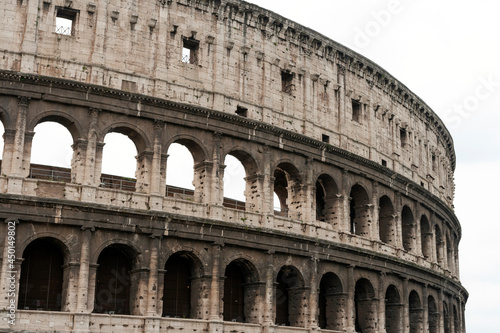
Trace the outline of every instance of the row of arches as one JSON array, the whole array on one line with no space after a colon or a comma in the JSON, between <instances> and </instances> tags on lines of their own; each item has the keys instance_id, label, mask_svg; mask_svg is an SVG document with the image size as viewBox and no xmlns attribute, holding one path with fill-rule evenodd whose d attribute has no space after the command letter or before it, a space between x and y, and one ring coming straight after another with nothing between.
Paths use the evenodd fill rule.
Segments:
<instances>
[{"instance_id":1,"label":"row of arches","mask_svg":"<svg viewBox=\"0 0 500 333\"><path fill-rule=\"evenodd\" d=\"M64 113L43 112L27 126L28 130L35 124L42 125L47 122L57 123L67 129L72 139L68 144L73 150L70 174L72 182L107 187L115 187L153 194L162 192L166 196L171 195L202 203L217 204L258 213L273 214L312 223L316 221L324 222L339 230L394 246L436 262L453 273L457 273L458 236L450 232L444 220L432 216L433 212L427 210L417 218L415 210L419 204L382 186L379 195L368 180L347 175L333 165L325 169L324 165L300 158L281 156L278 161L273 161L269 150L257 157L254 149L245 149L231 138L227 149L220 136L204 133L204 142L189 133L171 135L165 144L164 124L156 122L152 131L154 138L130 124L119 122L102 129L96 124L102 112L90 111L91 120L89 134L86 140L80 138L83 132L82 125ZM135 151L128 153L132 157L136 154L134 177L125 179L102 174L99 169L103 164L104 150L103 141L109 133L118 133L135 147ZM173 145L182 146L191 158L189 163L184 156L180 163L182 171L170 177L167 171L174 168L169 163L173 157L167 155ZM4 149L4 163L8 165L6 173L14 175L16 160L10 152L16 149ZM162 188L169 180L182 178L181 174L189 175L183 189ZM224 198L228 185L238 184L236 201L229 204ZM27 138L22 160L30 161L31 143ZM90 165L88 156L95 147L95 163ZM237 167L224 165L230 156ZM16 141L7 140L10 146L15 145ZM266 164L271 166L267 172ZM123 152L118 147L115 151ZM106 180L102 176L110 176Z\"/></svg>"},{"instance_id":2,"label":"row of arches","mask_svg":"<svg viewBox=\"0 0 500 333\"><path fill-rule=\"evenodd\" d=\"M311 324L308 317L313 315L320 328L344 332L352 324L357 332L378 332L379 325L384 326L387 333L400 333L405 325L409 325L409 332L450 333L463 331L461 308L457 304L439 294L412 289L405 297L404 286L397 282L388 282L382 291L384 297L380 299L372 280L366 277L358 277L352 285L337 273L332 271L324 271L319 280L316 303L310 310L309 301L312 290L299 268L290 263L281 267L273 278L271 286L273 293L273 324L283 326L306 327ZM19 290L19 309L61 311L68 296L67 265L67 255L58 240L48 237L34 239L24 250ZM98 255L95 278L94 303L91 307L92 312L124 315L137 314L134 309L139 301L141 272L138 268L139 253L125 244L113 243L104 248ZM182 250L171 254L158 274L162 277L158 290L161 302L161 317L204 319L202 308L207 286L203 280L202 263L193 252ZM245 323L262 323L262 317L258 304L264 303L263 288L267 288L263 282L263 273L247 258L236 258L223 268L224 275L221 299L221 320Z\"/></svg>"}]
</instances>

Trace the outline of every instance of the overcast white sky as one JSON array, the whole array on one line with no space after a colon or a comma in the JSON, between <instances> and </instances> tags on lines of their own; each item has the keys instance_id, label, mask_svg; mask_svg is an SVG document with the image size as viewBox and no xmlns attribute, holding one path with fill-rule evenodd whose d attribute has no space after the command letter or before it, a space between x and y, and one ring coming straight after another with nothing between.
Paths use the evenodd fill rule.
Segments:
<instances>
[{"instance_id":1,"label":"overcast white sky","mask_svg":"<svg viewBox=\"0 0 500 333\"><path fill-rule=\"evenodd\" d=\"M492 0L461 1L441 0L279 0L250 0L250 2L278 13L283 16L315 30L360 53L380 65L425 101L443 120L453 136L457 158L455 208L464 230L460 248L461 279L470 294L466 309L467 332L499 333L500 299L500 220L494 209L498 203L494 190L500 188L499 174L500 170L500 113L498 109L500 105L500 1Z\"/></svg>"},{"instance_id":2,"label":"overcast white sky","mask_svg":"<svg viewBox=\"0 0 500 333\"><path fill-rule=\"evenodd\" d=\"M498 215L492 213L497 203L494 190L500 188L500 182L497 174L500 170L500 131L496 128L500 121L500 114L497 109L500 104L500 18L500 1L492 0L461 1L441 0L274 0L250 0L250 2L278 13L283 16L315 30L360 53L380 65L425 101L443 120L454 138L457 158L455 208L464 230L460 249L461 279L470 294L466 309L467 332L499 333L500 297L500 238L500 225ZM71 148L65 144L66 156L48 157L58 164L68 164L72 153ZM228 183L240 178L237 165L226 168ZM112 149L113 142L109 140L105 147L109 151L123 151L123 147ZM102 172L117 173L107 169L105 164ZM112 156L107 158L116 162L119 156ZM58 135L54 146L63 141ZM235 195L242 195L242 186ZM65 130L60 133L70 136ZM33 152L40 151L33 146ZM124 176L134 177L133 173Z\"/></svg>"}]
</instances>

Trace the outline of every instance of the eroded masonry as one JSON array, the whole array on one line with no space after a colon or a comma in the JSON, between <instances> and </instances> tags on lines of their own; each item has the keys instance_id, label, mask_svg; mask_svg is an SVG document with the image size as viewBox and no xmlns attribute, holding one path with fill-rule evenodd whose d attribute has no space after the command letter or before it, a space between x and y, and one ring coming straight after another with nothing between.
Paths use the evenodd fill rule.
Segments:
<instances>
[{"instance_id":1,"label":"eroded masonry","mask_svg":"<svg viewBox=\"0 0 500 333\"><path fill-rule=\"evenodd\" d=\"M441 120L418 96L373 62L322 35L267 10L238 0L93 0L3 0L0 5L3 26L0 35L0 119L5 129L0 182L1 252L0 305L1 331L100 332L190 332L249 333L268 332L465 333L464 310L468 295L460 282L458 250L462 230L453 210L455 156L452 138ZM73 138L71 169L30 163L36 125L52 121L64 126ZM136 145L137 173L133 179L102 173L104 138L108 133L123 133ZM174 142L188 148L194 160L192 190L167 186L167 151ZM245 201L229 200L224 193L224 162L227 155L235 157L245 167ZM16 274L15 284L8 279L12 271ZM8 320L15 311L15 326Z\"/></svg>"}]
</instances>

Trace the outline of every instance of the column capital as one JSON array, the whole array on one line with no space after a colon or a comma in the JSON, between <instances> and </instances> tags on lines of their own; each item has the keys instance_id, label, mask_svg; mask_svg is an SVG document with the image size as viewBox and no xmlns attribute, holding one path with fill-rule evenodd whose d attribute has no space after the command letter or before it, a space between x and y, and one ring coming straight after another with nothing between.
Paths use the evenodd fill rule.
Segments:
<instances>
[{"instance_id":1,"label":"column capital","mask_svg":"<svg viewBox=\"0 0 500 333\"><path fill-rule=\"evenodd\" d=\"M91 230L89 231L94 232L96 228L94 227L96 226L92 226L84 225L82 227L81 225L81 229L82 231Z\"/></svg>"},{"instance_id":2,"label":"column capital","mask_svg":"<svg viewBox=\"0 0 500 333\"><path fill-rule=\"evenodd\" d=\"M28 107L30 103L31 98L26 96L18 96L18 106L24 107Z\"/></svg>"},{"instance_id":3,"label":"column capital","mask_svg":"<svg viewBox=\"0 0 500 333\"><path fill-rule=\"evenodd\" d=\"M92 108L91 106L88 111L88 115L92 118L97 118L100 112L102 112L102 110L97 108Z\"/></svg>"},{"instance_id":4,"label":"column capital","mask_svg":"<svg viewBox=\"0 0 500 333\"><path fill-rule=\"evenodd\" d=\"M165 125L165 121L161 120L159 120L155 119L154 122L154 129L157 130L163 130L163 129Z\"/></svg>"}]
</instances>

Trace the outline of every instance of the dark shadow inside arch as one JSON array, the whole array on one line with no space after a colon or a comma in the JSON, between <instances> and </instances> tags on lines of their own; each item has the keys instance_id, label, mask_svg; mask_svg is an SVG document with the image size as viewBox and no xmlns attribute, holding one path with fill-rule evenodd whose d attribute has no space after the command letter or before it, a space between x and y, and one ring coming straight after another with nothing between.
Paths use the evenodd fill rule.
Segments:
<instances>
[{"instance_id":1,"label":"dark shadow inside arch","mask_svg":"<svg viewBox=\"0 0 500 333\"><path fill-rule=\"evenodd\" d=\"M388 196L385 195L380 198L379 203L379 230L380 240L385 243L395 246L397 238L397 230L395 214L394 209L392 202Z\"/></svg>"},{"instance_id":2,"label":"dark shadow inside arch","mask_svg":"<svg viewBox=\"0 0 500 333\"><path fill-rule=\"evenodd\" d=\"M454 331L457 332L461 332L460 327L460 322L458 314L457 308L454 304L453 306L453 317Z\"/></svg>"},{"instance_id":3,"label":"dark shadow inside arch","mask_svg":"<svg viewBox=\"0 0 500 333\"><path fill-rule=\"evenodd\" d=\"M128 315L133 313L133 305L131 299L131 272L133 268L136 255L132 249L124 245L115 244L107 247L100 253L97 261L98 267L97 266L94 306L94 313L121 314Z\"/></svg>"},{"instance_id":4,"label":"dark shadow inside arch","mask_svg":"<svg viewBox=\"0 0 500 333\"><path fill-rule=\"evenodd\" d=\"M398 333L402 332L402 320L403 316L402 313L403 307L400 296L399 292L394 285L390 285L386 290L385 299L385 317L386 333Z\"/></svg>"},{"instance_id":5,"label":"dark shadow inside arch","mask_svg":"<svg viewBox=\"0 0 500 333\"><path fill-rule=\"evenodd\" d=\"M436 253L436 258L438 263L442 265L443 257L443 239L442 235L441 230L437 224L436 224L434 228L435 243Z\"/></svg>"},{"instance_id":6,"label":"dark shadow inside arch","mask_svg":"<svg viewBox=\"0 0 500 333\"><path fill-rule=\"evenodd\" d=\"M453 261L454 259L453 248L453 244L452 244L449 236L447 232L446 237L446 255L447 261L446 263L449 271L450 270L452 273L454 270L454 265Z\"/></svg>"},{"instance_id":7,"label":"dark shadow inside arch","mask_svg":"<svg viewBox=\"0 0 500 333\"><path fill-rule=\"evenodd\" d=\"M415 290L410 292L409 299L409 313L410 329L410 333L415 333L423 331L423 310L419 295Z\"/></svg>"},{"instance_id":8,"label":"dark shadow inside arch","mask_svg":"<svg viewBox=\"0 0 500 333\"><path fill-rule=\"evenodd\" d=\"M366 279L362 278L356 282L354 297L355 309L354 308L355 318L355 326L356 332L371 333L375 333L377 328L377 312L375 294L372 284Z\"/></svg>"},{"instance_id":9,"label":"dark shadow inside arch","mask_svg":"<svg viewBox=\"0 0 500 333\"><path fill-rule=\"evenodd\" d=\"M162 317L185 318L196 318L196 313L198 306L199 293L201 292L199 284L201 282L197 278L197 268L196 260L193 254L188 252L183 251L172 254L165 264L165 272L163 284L163 306Z\"/></svg>"},{"instance_id":10,"label":"dark shadow inside arch","mask_svg":"<svg viewBox=\"0 0 500 333\"><path fill-rule=\"evenodd\" d=\"M406 204L403 208L401 217L402 221L402 234L403 246L406 251L411 252L415 252L416 236L416 230L415 232L416 226L414 220L413 214L410 208Z\"/></svg>"},{"instance_id":11,"label":"dark shadow inside arch","mask_svg":"<svg viewBox=\"0 0 500 333\"><path fill-rule=\"evenodd\" d=\"M433 296L429 295L431 296L428 296L428 321L429 333L438 333L439 329L439 313L437 307L436 302Z\"/></svg>"},{"instance_id":12,"label":"dark shadow inside arch","mask_svg":"<svg viewBox=\"0 0 500 333\"><path fill-rule=\"evenodd\" d=\"M422 248L422 252L423 256L427 259L430 259L432 255L432 241L433 237L429 222L426 216L422 215L420 222Z\"/></svg>"},{"instance_id":13,"label":"dark shadow inside arch","mask_svg":"<svg viewBox=\"0 0 500 333\"><path fill-rule=\"evenodd\" d=\"M292 266L283 266L279 272L276 281L277 285L276 286L275 297L276 309L275 324L282 326L303 326L304 313L300 312L305 308L302 303L305 298L303 287L304 283L302 276L296 268Z\"/></svg>"},{"instance_id":14,"label":"dark shadow inside arch","mask_svg":"<svg viewBox=\"0 0 500 333\"><path fill-rule=\"evenodd\" d=\"M293 196L295 195L292 189L295 185L300 184L300 180L299 173L295 166L289 163L285 162L286 163L280 163L276 168L273 175L275 179L274 184L274 192L279 199L280 207L280 211L274 213L285 217L293 217L297 218L297 216L291 216L291 208L289 205L289 201L293 201Z\"/></svg>"},{"instance_id":15,"label":"dark shadow inside arch","mask_svg":"<svg viewBox=\"0 0 500 333\"><path fill-rule=\"evenodd\" d=\"M255 284L258 280L255 268L252 264L247 261L242 259L238 259L231 262L225 269L224 289L223 302L223 315L224 321L243 322L250 322L255 321L252 315L253 310L256 305L256 293Z\"/></svg>"},{"instance_id":16,"label":"dark shadow inside arch","mask_svg":"<svg viewBox=\"0 0 500 333\"><path fill-rule=\"evenodd\" d=\"M370 214L369 199L368 194L364 188L360 185L356 184L351 188L350 197L350 232L357 235L362 236L369 237L370 233L371 213Z\"/></svg>"},{"instance_id":17,"label":"dark shadow inside arch","mask_svg":"<svg viewBox=\"0 0 500 333\"><path fill-rule=\"evenodd\" d=\"M331 176L324 174L319 176L316 182L316 220L320 221L327 222L334 224L337 218L336 211L338 208L338 200L337 196L338 192L338 189L337 185Z\"/></svg>"},{"instance_id":18,"label":"dark shadow inside arch","mask_svg":"<svg viewBox=\"0 0 500 333\"><path fill-rule=\"evenodd\" d=\"M451 320L448 305L447 303L443 301L443 317L444 329L444 333L451 333Z\"/></svg>"},{"instance_id":19,"label":"dark shadow inside arch","mask_svg":"<svg viewBox=\"0 0 500 333\"><path fill-rule=\"evenodd\" d=\"M324 274L320 282L319 303L318 309L319 311L318 315L319 327L323 329L342 331L344 327L345 307L347 299L340 280L336 274L330 272L325 274Z\"/></svg>"},{"instance_id":20,"label":"dark shadow inside arch","mask_svg":"<svg viewBox=\"0 0 500 333\"><path fill-rule=\"evenodd\" d=\"M61 311L63 299L63 288L64 274L63 270L64 260L64 256L57 241L50 238L42 238L32 241L26 248L23 253L23 261L21 267L21 274L19 287L18 308L23 309L51 311Z\"/></svg>"},{"instance_id":21,"label":"dark shadow inside arch","mask_svg":"<svg viewBox=\"0 0 500 333\"><path fill-rule=\"evenodd\" d=\"M4 113L1 107L0 110L0 153L0 174L2 174L2 162L4 158L3 154L4 150L4 142L5 130L3 122L3 115Z\"/></svg>"}]
</instances>

